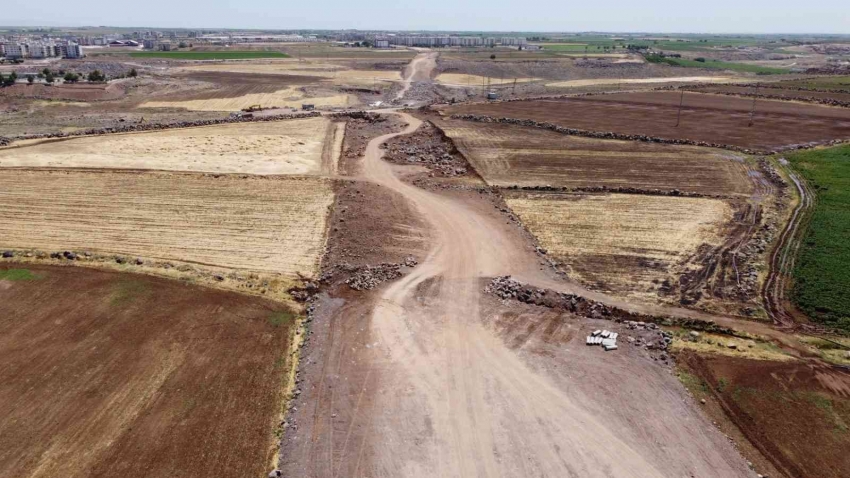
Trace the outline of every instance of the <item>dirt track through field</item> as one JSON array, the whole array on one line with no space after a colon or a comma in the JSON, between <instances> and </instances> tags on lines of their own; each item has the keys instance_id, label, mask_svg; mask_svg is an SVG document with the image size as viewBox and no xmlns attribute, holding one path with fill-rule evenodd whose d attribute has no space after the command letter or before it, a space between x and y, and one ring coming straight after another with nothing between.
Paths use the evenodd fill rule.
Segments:
<instances>
[{"instance_id":1,"label":"dirt track through field","mask_svg":"<svg viewBox=\"0 0 850 478\"><path fill-rule=\"evenodd\" d=\"M403 77L403 89L397 94L396 99L401 100L408 91L414 82L425 82L430 81L431 72L436 66L437 53L428 52L417 55L406 68Z\"/></svg>"},{"instance_id":2,"label":"dirt track through field","mask_svg":"<svg viewBox=\"0 0 850 478\"><path fill-rule=\"evenodd\" d=\"M383 161L379 146L397 133L373 139L366 149L362 178L381 185L405 196L433 229L433 249L409 275L386 288L372 313L371 329L376 344L372 363L363 366L382 368L381 376L393 378L368 386L376 401L364 440L348 440L351 430L328 428L322 441L313 436L312 476L467 476L682 476L689 472L696 476L746 476L744 463L727 443L707 425L701 428L698 414L677 400L637 405L645 408L646 420L664 420L662 431L650 440L624 440L623 436L639 436L642 432L638 427L625 434L611 425L587 403L543 374L537 373L482 324L480 277L513 273L540 278L533 255L514 237L499 233L498 220L448 196L439 195L400 181L392 165ZM410 134L421 124L419 120L403 114L409 126L402 134Z\"/></svg>"}]
</instances>

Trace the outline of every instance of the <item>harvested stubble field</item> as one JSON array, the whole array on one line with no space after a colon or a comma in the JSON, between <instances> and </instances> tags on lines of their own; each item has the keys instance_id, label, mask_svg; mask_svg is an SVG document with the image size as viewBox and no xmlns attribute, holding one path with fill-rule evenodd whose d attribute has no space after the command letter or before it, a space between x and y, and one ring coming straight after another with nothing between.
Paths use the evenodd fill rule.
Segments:
<instances>
[{"instance_id":1,"label":"harvested stubble field","mask_svg":"<svg viewBox=\"0 0 850 478\"><path fill-rule=\"evenodd\" d=\"M434 79L437 83L448 86L458 86L481 87L488 86L511 85L515 82L520 83L535 81L540 80L537 78L510 78L486 77L477 75L456 73L441 73Z\"/></svg>"},{"instance_id":2,"label":"harvested stubble field","mask_svg":"<svg viewBox=\"0 0 850 478\"><path fill-rule=\"evenodd\" d=\"M676 127L677 112L680 99L680 92L661 91L655 92L611 94L577 98L568 98L477 104L450 107L445 110L451 114L473 114L524 119L553 123L565 127L595 131L610 131L626 134L640 134L672 139L677 138L758 149L770 149L794 144L850 138L850 109L772 100L757 100L753 126L748 126L753 102L749 98L693 93L685 93L680 125Z\"/></svg>"},{"instance_id":3,"label":"harvested stubble field","mask_svg":"<svg viewBox=\"0 0 850 478\"><path fill-rule=\"evenodd\" d=\"M293 62L253 63L230 63L203 65L187 67L186 70L197 72L233 73L259 75L273 75L282 77L281 82L287 77L311 78L315 81L323 80L339 84L361 84L379 81L401 81L401 71L381 70L362 70L350 69L342 64L318 62Z\"/></svg>"},{"instance_id":4,"label":"harvested stubble field","mask_svg":"<svg viewBox=\"0 0 850 478\"><path fill-rule=\"evenodd\" d=\"M850 475L850 454L846 453L850 440L850 376L847 370L816 362L751 360L712 354L684 353L678 359L695 376L692 392L719 402L724 413L741 431L752 444L779 470L789 477L843 478Z\"/></svg>"},{"instance_id":5,"label":"harvested stubble field","mask_svg":"<svg viewBox=\"0 0 850 478\"><path fill-rule=\"evenodd\" d=\"M328 119L318 117L293 120L222 125L193 128L183 128L151 132L82 137L64 140L21 142L19 147L0 149L0 167L100 168L109 169L141 169L258 174L316 174L331 171L332 165L322 165L323 148L331 123Z\"/></svg>"},{"instance_id":6,"label":"harvested stubble field","mask_svg":"<svg viewBox=\"0 0 850 478\"><path fill-rule=\"evenodd\" d=\"M238 90L226 90L218 92L212 97L196 99L149 101L139 104L139 108L181 108L193 111L238 111L254 105L259 105L263 107L292 108L300 108L303 103L307 102L319 107L343 107L357 104L357 99L353 95L329 93L325 95L309 96L298 86L290 86L271 92L265 91L240 94ZM266 87L261 87L264 91Z\"/></svg>"},{"instance_id":7,"label":"harvested stubble field","mask_svg":"<svg viewBox=\"0 0 850 478\"><path fill-rule=\"evenodd\" d=\"M144 276L72 267L29 266L4 275L12 266L3 264L0 268L0 401L4 414L0 424L0 476L20 478L54 476L79 478L127 476L164 477L208 476L225 477L264 476L277 452L274 432L281 413L294 318L281 304L258 298Z\"/></svg>"},{"instance_id":8,"label":"harvested stubble field","mask_svg":"<svg viewBox=\"0 0 850 478\"><path fill-rule=\"evenodd\" d=\"M678 190L686 192L713 195L744 196L751 192L752 186L742 159L730 152L705 148L576 137L537 128L456 120L438 120L438 124L488 184L498 186L547 186L577 188L603 186L611 188L628 187L643 189Z\"/></svg>"},{"instance_id":9,"label":"harvested stubble field","mask_svg":"<svg viewBox=\"0 0 850 478\"><path fill-rule=\"evenodd\" d=\"M4 219L0 223L0 247L15 249L74 250L120 254L254 272L311 276L315 275L324 239L327 212L334 198L329 180L316 178L219 176L178 173L156 173L48 170L13 170L0 173L0 206Z\"/></svg>"},{"instance_id":10,"label":"harvested stubble field","mask_svg":"<svg viewBox=\"0 0 850 478\"><path fill-rule=\"evenodd\" d=\"M715 199L619 194L542 194L508 193L505 201L550 254L568 267L570 275L598 289L640 297L654 297L660 284L695 266L688 262L704 244L716 246L723 242L725 225L732 219L733 209L724 201Z\"/></svg>"}]
</instances>

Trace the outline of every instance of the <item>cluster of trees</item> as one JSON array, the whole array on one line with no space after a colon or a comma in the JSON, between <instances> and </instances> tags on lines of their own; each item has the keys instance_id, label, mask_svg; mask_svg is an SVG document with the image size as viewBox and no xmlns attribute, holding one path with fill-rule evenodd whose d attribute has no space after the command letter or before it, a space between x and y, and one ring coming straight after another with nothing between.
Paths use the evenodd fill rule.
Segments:
<instances>
[{"instance_id":1,"label":"cluster of trees","mask_svg":"<svg viewBox=\"0 0 850 478\"><path fill-rule=\"evenodd\" d=\"M0 73L0 87L5 87L13 85L16 81L17 79L17 75L15 72L11 72L9 76L8 77L4 77L2 73Z\"/></svg>"}]
</instances>

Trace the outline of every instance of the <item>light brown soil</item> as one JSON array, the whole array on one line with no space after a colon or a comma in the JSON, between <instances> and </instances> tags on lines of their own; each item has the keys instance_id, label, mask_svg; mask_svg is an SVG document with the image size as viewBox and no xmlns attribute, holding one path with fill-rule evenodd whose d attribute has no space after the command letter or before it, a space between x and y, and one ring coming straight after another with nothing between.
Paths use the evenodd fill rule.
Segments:
<instances>
[{"instance_id":1,"label":"light brown soil","mask_svg":"<svg viewBox=\"0 0 850 478\"><path fill-rule=\"evenodd\" d=\"M309 377L295 417L298 427L288 431L283 474L299 476L683 476L748 476L744 462L683 398L682 388L663 373L645 380L646 371L627 356L602 356L576 365L567 355L550 362L544 357L573 349L573 341L529 358L523 349L513 349L485 325L495 312L481 296L482 277L514 272L546 281L548 274L538 268L537 259L521 230L476 191L434 193L398 180L398 167L382 161L379 145L393 135L374 139L366 149L363 178L403 195L427 226L429 253L408 275L367 296L336 296L322 300L316 329L321 346L302 368ZM610 379L610 389L579 388L569 385L599 371L599 360L616 360L598 380ZM625 380L629 382L613 399L607 392ZM405 115L411 134L421 122Z\"/></svg>"},{"instance_id":2,"label":"light brown soil","mask_svg":"<svg viewBox=\"0 0 850 478\"><path fill-rule=\"evenodd\" d=\"M757 94L779 99L809 98L822 99L832 99L846 102L850 102L850 93L797 90L792 88L785 89L783 88L756 88L752 86L717 85L718 86L703 87L699 88L699 92L712 93L716 92L721 93L728 93L744 95Z\"/></svg>"},{"instance_id":3,"label":"light brown soil","mask_svg":"<svg viewBox=\"0 0 850 478\"><path fill-rule=\"evenodd\" d=\"M4 411L0 424L0 475L10 477L104 477L127 476L166 477L212 476L225 477L265 476L273 455L276 426L282 409L284 376L289 366L289 347L294 322L281 305L267 300L143 276L68 267L25 266L38 278L13 282L0 280L0 318L0 405ZM0 271L22 266L1 265Z\"/></svg>"},{"instance_id":4,"label":"light brown soil","mask_svg":"<svg viewBox=\"0 0 850 478\"><path fill-rule=\"evenodd\" d=\"M550 122L565 127L595 131L610 131L626 134L641 134L671 139L680 138L749 148L766 149L808 142L850 138L850 109L770 100L757 101L753 126L748 126L753 101L747 98L685 92L680 125L676 127L678 106L681 98L679 92L648 92L615 94L576 98L508 102L448 107L447 113L476 114Z\"/></svg>"},{"instance_id":5,"label":"light brown soil","mask_svg":"<svg viewBox=\"0 0 850 478\"><path fill-rule=\"evenodd\" d=\"M456 120L435 120L489 184L499 186L546 186L576 188L602 186L611 188L628 187L647 190L656 189L668 191L675 189L699 194L736 196L749 194L752 188L741 159L732 153L710 149L629 141L601 140L569 136L537 128L500 124L488 124Z\"/></svg>"},{"instance_id":6,"label":"light brown soil","mask_svg":"<svg viewBox=\"0 0 850 478\"><path fill-rule=\"evenodd\" d=\"M720 404L729 417L760 452L787 476L796 478L811 477L837 478L847 476L850 471L850 456L845 452L850 443L850 375L845 369L812 362L779 362L757 361L714 355L699 355L687 353L681 357L689 369L705 382L706 388Z\"/></svg>"},{"instance_id":7,"label":"light brown soil","mask_svg":"<svg viewBox=\"0 0 850 478\"><path fill-rule=\"evenodd\" d=\"M4 218L0 223L0 247L23 249L35 248L48 251L70 250L120 254L155 259L180 261L236 270L275 273L292 277L299 273L309 277L316 273L324 239L327 211L333 199L330 181L318 178L266 177L241 177L233 175L198 175L194 174L45 170L6 170L0 176L0 205Z\"/></svg>"},{"instance_id":8,"label":"light brown soil","mask_svg":"<svg viewBox=\"0 0 850 478\"><path fill-rule=\"evenodd\" d=\"M229 173L266 174L314 174L329 173L331 169L323 168L322 152L326 137L330 132L328 119L317 117L285 121L222 125L197 128L185 128L151 132L83 137L60 141L48 141L25 147L26 142L16 143L16 148L0 149L0 167L100 168L109 169L143 169Z\"/></svg>"},{"instance_id":9,"label":"light brown soil","mask_svg":"<svg viewBox=\"0 0 850 478\"><path fill-rule=\"evenodd\" d=\"M728 222L732 219L733 209L727 202L716 199L617 194L582 194L519 193L506 196L506 202L552 256L562 263L571 277L600 290L648 299L654 297L678 282L681 275L697 266L698 249L713 248L723 243Z\"/></svg>"}]
</instances>

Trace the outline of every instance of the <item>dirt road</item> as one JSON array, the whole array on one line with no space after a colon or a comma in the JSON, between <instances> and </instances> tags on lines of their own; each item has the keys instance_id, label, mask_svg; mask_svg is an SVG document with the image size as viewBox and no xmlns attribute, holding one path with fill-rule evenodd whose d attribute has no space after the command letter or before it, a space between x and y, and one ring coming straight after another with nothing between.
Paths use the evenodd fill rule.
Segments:
<instances>
[{"instance_id":1,"label":"dirt road","mask_svg":"<svg viewBox=\"0 0 850 478\"><path fill-rule=\"evenodd\" d=\"M741 458L683 399L628 405L664 424L644 440L625 440L643 434L642 430L620 430L595 412L580 393L573 393L547 374L534 369L482 324L480 278L520 272L525 276L535 276L536 257L491 216L482 215L468 204L403 183L392 166L382 160L381 144L397 134L381 136L370 142L365 152L363 179L388 187L407 198L430 225L433 233L431 252L412 273L385 289L371 315L371 328L375 343L371 361L382 364L382 378L369 392L375 400L366 440L358 453L349 449L347 439L331 456L330 470L354 470L354 476L560 476L687 476L748 476ZM400 134L410 134L421 124L419 120L403 114L410 127Z\"/></svg>"},{"instance_id":2,"label":"dirt road","mask_svg":"<svg viewBox=\"0 0 850 478\"><path fill-rule=\"evenodd\" d=\"M439 53L433 52L424 52L417 55L405 69L403 76L403 89L396 95L396 100L401 100L409 90L414 82L426 82L431 80L430 76L436 65L436 59Z\"/></svg>"}]
</instances>

